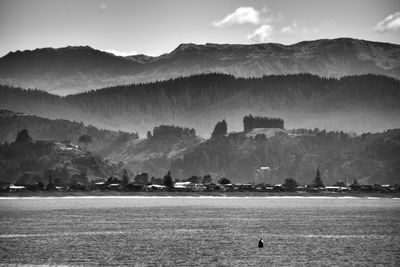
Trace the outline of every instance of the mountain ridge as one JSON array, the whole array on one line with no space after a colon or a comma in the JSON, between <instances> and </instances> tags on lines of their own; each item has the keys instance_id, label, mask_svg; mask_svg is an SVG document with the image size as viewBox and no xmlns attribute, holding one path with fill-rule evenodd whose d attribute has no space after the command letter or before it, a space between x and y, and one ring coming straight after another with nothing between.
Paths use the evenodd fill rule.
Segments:
<instances>
[{"instance_id":1,"label":"mountain ridge","mask_svg":"<svg viewBox=\"0 0 400 267\"><path fill-rule=\"evenodd\" d=\"M152 82L205 73L221 73L230 74L236 77L260 77L265 75L306 73L310 73L325 77L340 77L348 75L371 74L379 74L400 79L400 45L347 38L323 39L311 41L304 41L290 45L286 45L274 43L252 44L219 44L209 43L202 45L189 43L180 45L171 52L155 57L140 55L121 57L86 46L55 48L48 48L11 52L0 59L0 83L27 88L35 88L63 95L124 84Z\"/></svg>"}]
</instances>

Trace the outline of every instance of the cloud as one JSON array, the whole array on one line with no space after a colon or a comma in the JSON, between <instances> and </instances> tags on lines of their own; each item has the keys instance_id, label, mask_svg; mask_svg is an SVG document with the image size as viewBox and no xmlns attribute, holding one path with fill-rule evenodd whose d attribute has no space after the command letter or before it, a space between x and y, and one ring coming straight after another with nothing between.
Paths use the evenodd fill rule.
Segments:
<instances>
[{"instance_id":1,"label":"cloud","mask_svg":"<svg viewBox=\"0 0 400 267\"><path fill-rule=\"evenodd\" d=\"M258 24L260 21L260 12L255 9L252 7L238 7L234 12L227 15L226 17L219 21L214 22L213 25L216 27L224 27L236 25L251 24Z\"/></svg>"},{"instance_id":2,"label":"cloud","mask_svg":"<svg viewBox=\"0 0 400 267\"><path fill-rule=\"evenodd\" d=\"M127 52L120 51L109 49L105 50L102 50L102 51L113 54L117 56L127 57L128 56L136 55L139 54L135 51Z\"/></svg>"},{"instance_id":3,"label":"cloud","mask_svg":"<svg viewBox=\"0 0 400 267\"><path fill-rule=\"evenodd\" d=\"M378 23L373 29L376 31L380 32L395 31L400 31L400 12L397 12L388 16L383 20Z\"/></svg>"},{"instance_id":4,"label":"cloud","mask_svg":"<svg viewBox=\"0 0 400 267\"><path fill-rule=\"evenodd\" d=\"M317 33L319 29L313 28L312 29L301 26L302 23L296 22L298 21L293 21L293 23L292 24L282 28L280 32L282 34L304 34Z\"/></svg>"},{"instance_id":5,"label":"cloud","mask_svg":"<svg viewBox=\"0 0 400 267\"><path fill-rule=\"evenodd\" d=\"M297 23L295 22L294 21L292 25L289 25L281 29L281 33L288 34L292 34L296 32L295 28L297 27Z\"/></svg>"},{"instance_id":6,"label":"cloud","mask_svg":"<svg viewBox=\"0 0 400 267\"><path fill-rule=\"evenodd\" d=\"M260 27L256 29L253 33L248 35L247 38L255 42L264 42L270 39L273 34L274 34L274 30L273 26L265 24Z\"/></svg>"}]
</instances>

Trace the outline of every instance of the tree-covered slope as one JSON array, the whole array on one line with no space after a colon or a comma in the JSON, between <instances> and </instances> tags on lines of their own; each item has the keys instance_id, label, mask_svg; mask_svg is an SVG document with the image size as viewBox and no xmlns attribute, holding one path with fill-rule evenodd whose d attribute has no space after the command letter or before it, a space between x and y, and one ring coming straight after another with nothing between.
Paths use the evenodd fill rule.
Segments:
<instances>
[{"instance_id":1,"label":"tree-covered slope","mask_svg":"<svg viewBox=\"0 0 400 267\"><path fill-rule=\"evenodd\" d=\"M128 168L135 173L145 172L155 177L162 177L168 171L173 160L181 157L186 153L194 148L204 140L196 135L195 131L191 129L173 126L159 126L149 133L147 138L138 139L125 145L119 149L113 151L107 158L115 162L124 162L124 167Z\"/></svg>"},{"instance_id":2,"label":"tree-covered slope","mask_svg":"<svg viewBox=\"0 0 400 267\"><path fill-rule=\"evenodd\" d=\"M46 184L50 182L60 185L69 185L74 181L88 183L90 180L105 179L111 176L119 176L122 170L118 166L107 161L101 157L83 149L59 142L50 141L34 140L29 136L29 131L24 130L20 130L15 141L11 143L0 144L0 182L31 184L39 182ZM25 131L25 138L21 137Z\"/></svg>"},{"instance_id":3,"label":"tree-covered slope","mask_svg":"<svg viewBox=\"0 0 400 267\"><path fill-rule=\"evenodd\" d=\"M31 115L22 113L18 113L6 110L0 110L0 143L6 142L10 143L14 140L17 133L23 129L27 129L34 140L46 140L62 142L63 141L70 141L74 144L79 145L79 138L83 135L89 135L92 141L88 145L88 150L105 155L110 154L113 150L130 141L138 138L137 134L118 131L114 131L99 129L91 125L85 126L82 122L78 123L78 122L59 119L57 120L52 120Z\"/></svg>"},{"instance_id":4,"label":"tree-covered slope","mask_svg":"<svg viewBox=\"0 0 400 267\"><path fill-rule=\"evenodd\" d=\"M249 132L232 133L226 136L210 139L200 144L193 149L171 163L171 172L180 178L185 178L195 175L211 174L215 177L225 177L235 182L274 183L280 183L287 178L293 178L302 183L310 183L315 175L317 168L321 171L324 183L332 184L340 180L350 182L356 179L361 183L389 183L396 184L400 183L400 129L373 134L364 134L354 137L342 132L330 132L315 130L297 130L287 131L279 129L256 129ZM261 171L259 167L269 167Z\"/></svg>"},{"instance_id":5,"label":"tree-covered slope","mask_svg":"<svg viewBox=\"0 0 400 267\"><path fill-rule=\"evenodd\" d=\"M244 115L251 114L265 116L280 117L284 119L286 128L319 128L360 132L374 132L400 127L400 81L383 76L371 75L351 76L338 79L330 79L308 74L270 76L259 78L244 79L222 74L205 74L154 83L120 86L74 95L62 97L35 90L26 90L4 86L0 87L0 108L19 111L53 119L65 119L84 122L105 129L138 132L142 135L160 124L177 125L193 128L203 137L210 137L214 124L225 117L231 131L238 131L242 129L241 121Z\"/></svg>"}]
</instances>

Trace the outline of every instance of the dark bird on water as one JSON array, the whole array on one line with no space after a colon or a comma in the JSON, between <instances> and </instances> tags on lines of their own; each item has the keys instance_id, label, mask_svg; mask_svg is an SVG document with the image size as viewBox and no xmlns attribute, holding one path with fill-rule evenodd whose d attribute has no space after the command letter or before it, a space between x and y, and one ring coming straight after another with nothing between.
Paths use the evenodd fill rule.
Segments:
<instances>
[{"instance_id":1,"label":"dark bird on water","mask_svg":"<svg viewBox=\"0 0 400 267\"><path fill-rule=\"evenodd\" d=\"M263 241L261 237L258 243L258 247L261 248L263 247Z\"/></svg>"}]
</instances>

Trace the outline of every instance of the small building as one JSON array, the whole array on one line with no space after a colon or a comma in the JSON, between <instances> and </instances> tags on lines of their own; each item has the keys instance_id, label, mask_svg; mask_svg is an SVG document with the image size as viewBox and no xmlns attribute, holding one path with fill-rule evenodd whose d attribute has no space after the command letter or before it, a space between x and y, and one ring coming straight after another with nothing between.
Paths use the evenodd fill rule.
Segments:
<instances>
[{"instance_id":1,"label":"small building","mask_svg":"<svg viewBox=\"0 0 400 267\"><path fill-rule=\"evenodd\" d=\"M190 189L190 184L192 183L188 181L186 182L177 182L174 184L174 188L179 191L179 190L184 191L186 191Z\"/></svg>"},{"instance_id":2,"label":"small building","mask_svg":"<svg viewBox=\"0 0 400 267\"><path fill-rule=\"evenodd\" d=\"M162 185L153 184L149 185L146 185L145 189L151 191L161 191L166 189L166 186Z\"/></svg>"},{"instance_id":3,"label":"small building","mask_svg":"<svg viewBox=\"0 0 400 267\"><path fill-rule=\"evenodd\" d=\"M122 190L122 188L121 184L117 183L112 183L108 185L107 188L113 190Z\"/></svg>"},{"instance_id":4,"label":"small building","mask_svg":"<svg viewBox=\"0 0 400 267\"><path fill-rule=\"evenodd\" d=\"M273 191L284 191L285 188L284 188L282 184L275 184L273 187Z\"/></svg>"},{"instance_id":5,"label":"small building","mask_svg":"<svg viewBox=\"0 0 400 267\"><path fill-rule=\"evenodd\" d=\"M94 184L94 188L98 190L102 190L106 188L107 186L106 182L102 181L103 182L97 182Z\"/></svg>"},{"instance_id":6,"label":"small building","mask_svg":"<svg viewBox=\"0 0 400 267\"><path fill-rule=\"evenodd\" d=\"M12 184L10 184L9 188L9 192L18 192L23 191L27 188L24 186L20 186Z\"/></svg>"},{"instance_id":7,"label":"small building","mask_svg":"<svg viewBox=\"0 0 400 267\"><path fill-rule=\"evenodd\" d=\"M238 183L234 184L234 187L238 189L236 190L245 191L251 191L253 189L253 185L249 183Z\"/></svg>"},{"instance_id":8,"label":"small building","mask_svg":"<svg viewBox=\"0 0 400 267\"><path fill-rule=\"evenodd\" d=\"M350 191L350 188L341 186L327 186L323 189L327 192L341 192Z\"/></svg>"},{"instance_id":9,"label":"small building","mask_svg":"<svg viewBox=\"0 0 400 267\"><path fill-rule=\"evenodd\" d=\"M195 191L204 191L207 187L200 183L190 183L188 187L189 187L190 190Z\"/></svg>"}]
</instances>

